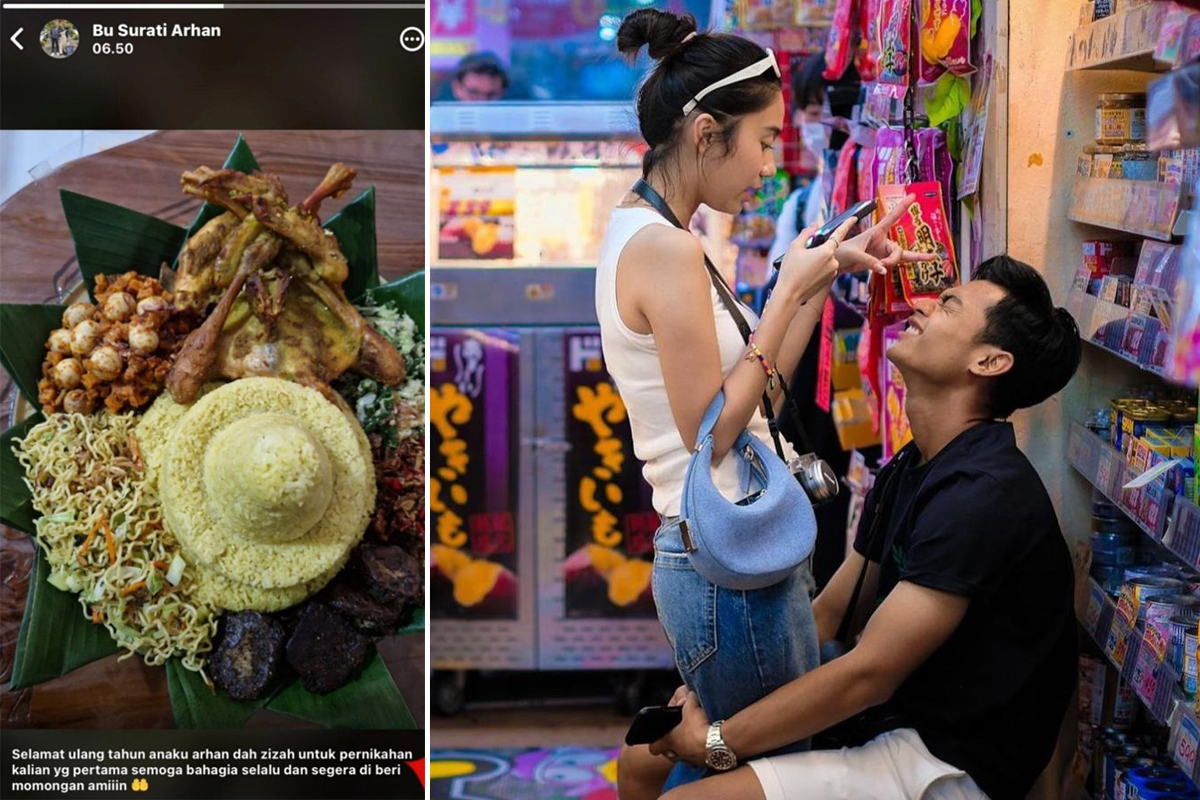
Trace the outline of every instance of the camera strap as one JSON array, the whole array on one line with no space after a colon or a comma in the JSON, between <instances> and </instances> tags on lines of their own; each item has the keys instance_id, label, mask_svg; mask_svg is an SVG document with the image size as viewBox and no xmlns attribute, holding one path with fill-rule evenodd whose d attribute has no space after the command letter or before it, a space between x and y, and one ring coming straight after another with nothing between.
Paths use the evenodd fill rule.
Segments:
<instances>
[{"instance_id":1,"label":"camera strap","mask_svg":"<svg viewBox=\"0 0 1200 800\"><path fill-rule=\"evenodd\" d=\"M751 329L733 294L709 258L705 253L704 261L708 274L722 304L733 319L745 343L749 344ZM634 185L632 191L648 203L669 222L680 229L687 230L660 194L643 179L639 179ZM786 407L790 414L802 448L805 453L815 452L802 421L799 408L788 388L788 381L780 374L780 382ZM763 407L777 454L784 462L788 461L783 450L777 418L768 392L764 391L762 399Z\"/></svg>"}]
</instances>

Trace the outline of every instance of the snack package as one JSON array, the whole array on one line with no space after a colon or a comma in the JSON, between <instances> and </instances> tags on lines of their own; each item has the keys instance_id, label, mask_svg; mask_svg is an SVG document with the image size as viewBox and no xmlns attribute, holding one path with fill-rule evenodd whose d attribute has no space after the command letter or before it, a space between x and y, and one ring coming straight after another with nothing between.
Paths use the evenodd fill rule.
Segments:
<instances>
[{"instance_id":1,"label":"snack package","mask_svg":"<svg viewBox=\"0 0 1200 800\"><path fill-rule=\"evenodd\" d=\"M863 83L873 82L877 79L879 71L880 41L879 42L880 12L881 0L859 0L859 30L861 34L855 58L856 68Z\"/></svg>"},{"instance_id":2,"label":"snack package","mask_svg":"<svg viewBox=\"0 0 1200 800\"><path fill-rule=\"evenodd\" d=\"M848 139L840 151L834 175L833 190L830 201L830 215L835 215L848 208L858 199L856 195L857 184L856 167L858 146L852 139Z\"/></svg>"},{"instance_id":3,"label":"snack package","mask_svg":"<svg viewBox=\"0 0 1200 800\"><path fill-rule=\"evenodd\" d=\"M900 264L883 280L871 280L870 313L875 317L911 310L913 301L923 298L935 299L947 288L960 284L960 275L955 257L950 227L942 197L941 184L935 180L910 185L896 184L880 184L878 216L884 215L902 201L906 194L913 193L917 198L906 213L891 230L891 238L903 248L920 252L937 254L940 260Z\"/></svg>"},{"instance_id":4,"label":"snack package","mask_svg":"<svg viewBox=\"0 0 1200 800\"><path fill-rule=\"evenodd\" d=\"M858 155L857 174L858 178L857 197L862 198L869 198L876 196L876 185L874 181L874 167L876 155L875 147L862 146L859 150Z\"/></svg>"},{"instance_id":5,"label":"snack package","mask_svg":"<svg viewBox=\"0 0 1200 800\"><path fill-rule=\"evenodd\" d=\"M918 167L918 176L921 181L936 181L941 184L943 198L953 197L952 186L954 167L947 143L946 132L939 128L925 128L915 132Z\"/></svg>"},{"instance_id":6,"label":"snack package","mask_svg":"<svg viewBox=\"0 0 1200 800\"><path fill-rule=\"evenodd\" d=\"M876 189L885 184L905 183L908 179L908 161L905 151L903 130L885 126L876 132L874 182Z\"/></svg>"},{"instance_id":7,"label":"snack package","mask_svg":"<svg viewBox=\"0 0 1200 800\"><path fill-rule=\"evenodd\" d=\"M921 0L920 49L920 83L924 85L933 84L946 70L961 76L972 74L974 69L970 62L970 25L971 5L970 0Z\"/></svg>"},{"instance_id":8,"label":"snack package","mask_svg":"<svg viewBox=\"0 0 1200 800\"><path fill-rule=\"evenodd\" d=\"M885 83L907 85L909 81L910 60L912 53L910 38L910 12L912 0L881 0L879 32L880 41L879 70L878 81Z\"/></svg>"},{"instance_id":9,"label":"snack package","mask_svg":"<svg viewBox=\"0 0 1200 800\"><path fill-rule=\"evenodd\" d=\"M850 63L854 45L854 30L859 0L838 0L825 52L826 66L823 76L826 80L833 81L840 79Z\"/></svg>"}]
</instances>

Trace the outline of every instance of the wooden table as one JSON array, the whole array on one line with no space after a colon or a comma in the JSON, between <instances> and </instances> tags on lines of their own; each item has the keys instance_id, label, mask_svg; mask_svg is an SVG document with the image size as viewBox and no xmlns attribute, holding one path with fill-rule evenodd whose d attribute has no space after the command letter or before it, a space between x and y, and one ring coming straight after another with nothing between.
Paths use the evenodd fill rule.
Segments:
<instances>
[{"instance_id":1,"label":"wooden table","mask_svg":"<svg viewBox=\"0 0 1200 800\"><path fill-rule=\"evenodd\" d=\"M178 182L182 172L203 165L219 167L236 140L237 131L166 131L65 165L18 192L0 207L0 301L8 303L57 302L55 283L66 287L76 276L73 247L58 196L59 187L103 199L186 226L199 208L199 201L182 194ZM354 191L322 205L322 217L329 218L367 186L375 185L379 270L385 282L425 267L425 145L422 131L253 131L243 134L263 169L278 174L293 197L302 197L318 184L332 162L341 160L359 171ZM8 691L16 640L24 608L34 547L25 534L0 525L0 727L155 728L173 727L165 670L146 666L136 657L117 663L117 656L98 660L58 679L14 692ZM425 650L423 636L407 636L380 641L379 648L416 720L425 716ZM246 727L314 727L292 717L261 710ZM8 392L9 377L0 370L0 391ZM2 415L8 416L6 395Z\"/></svg>"}]
</instances>

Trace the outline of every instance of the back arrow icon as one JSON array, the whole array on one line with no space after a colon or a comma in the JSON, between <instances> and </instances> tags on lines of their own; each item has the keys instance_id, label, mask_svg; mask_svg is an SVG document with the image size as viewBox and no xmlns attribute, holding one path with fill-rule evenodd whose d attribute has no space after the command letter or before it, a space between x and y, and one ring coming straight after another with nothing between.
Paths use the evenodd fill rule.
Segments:
<instances>
[{"instance_id":1,"label":"back arrow icon","mask_svg":"<svg viewBox=\"0 0 1200 800\"><path fill-rule=\"evenodd\" d=\"M17 30L10 39L20 50L24 49L23 45L17 41L17 37L23 32L24 28L22 27Z\"/></svg>"}]
</instances>

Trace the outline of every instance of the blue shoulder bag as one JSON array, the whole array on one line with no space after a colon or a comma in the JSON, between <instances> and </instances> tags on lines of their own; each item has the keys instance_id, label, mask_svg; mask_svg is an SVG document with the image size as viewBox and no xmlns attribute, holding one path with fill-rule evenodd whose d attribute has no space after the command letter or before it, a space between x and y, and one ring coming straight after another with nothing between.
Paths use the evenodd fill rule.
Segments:
<instances>
[{"instance_id":1,"label":"blue shoulder bag","mask_svg":"<svg viewBox=\"0 0 1200 800\"><path fill-rule=\"evenodd\" d=\"M697 437L697 444L686 472L682 495L680 534L692 565L702 578L719 586L739 590L761 589L784 580L812 554L816 537L816 523L811 498L787 464L769 395L764 392L763 403L775 447L775 451L744 429L726 458L740 458L750 493L744 501L730 501L722 495L712 480L712 431L724 405L724 392L718 392L705 412ZM705 264L720 300L735 321L744 340L749 340L749 326L710 260L705 255ZM659 194L642 179L632 189L676 227L684 227ZM794 416L797 431L807 452L813 451L785 382L784 394ZM833 481L832 492L836 495L836 478L822 474L825 482Z\"/></svg>"},{"instance_id":2,"label":"blue shoulder bag","mask_svg":"<svg viewBox=\"0 0 1200 800\"><path fill-rule=\"evenodd\" d=\"M811 501L784 461L755 435L743 430L726 458L740 458L752 490L757 485L758 492L739 502L728 500L714 484L712 475L714 442L712 432L726 398L719 392L705 413L698 434L698 444L690 460L683 487L680 532L691 563L699 575L715 585L737 590L761 589L784 580L811 555L816 541L816 522Z\"/></svg>"}]
</instances>

